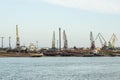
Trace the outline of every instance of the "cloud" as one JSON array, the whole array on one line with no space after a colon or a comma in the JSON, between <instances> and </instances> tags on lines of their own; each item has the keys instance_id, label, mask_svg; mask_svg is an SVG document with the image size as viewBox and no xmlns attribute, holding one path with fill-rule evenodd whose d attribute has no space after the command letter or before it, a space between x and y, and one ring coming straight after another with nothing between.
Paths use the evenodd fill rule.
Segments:
<instances>
[{"instance_id":1,"label":"cloud","mask_svg":"<svg viewBox=\"0 0 120 80\"><path fill-rule=\"evenodd\" d=\"M77 8L81 10L93 11L103 13L109 13L120 14L120 7L119 3L120 5L120 0L43 0L43 1L57 5L66 7Z\"/></svg>"}]
</instances>

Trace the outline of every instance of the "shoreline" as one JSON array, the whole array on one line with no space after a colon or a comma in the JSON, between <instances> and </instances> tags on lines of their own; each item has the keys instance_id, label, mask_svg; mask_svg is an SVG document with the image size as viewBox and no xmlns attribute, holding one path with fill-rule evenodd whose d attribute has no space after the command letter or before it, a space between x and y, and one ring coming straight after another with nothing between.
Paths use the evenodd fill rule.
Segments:
<instances>
[{"instance_id":1,"label":"shoreline","mask_svg":"<svg viewBox=\"0 0 120 80\"><path fill-rule=\"evenodd\" d=\"M77 55L73 53L71 54L73 55L68 55L69 53L66 55L67 54L63 54L65 55L61 54L47 55L46 55L42 53L18 53L14 52L8 53L4 52L0 52L0 58L3 57L120 57L120 53L118 56L117 54L111 55L98 55L83 53L85 54L77 54Z\"/></svg>"}]
</instances>

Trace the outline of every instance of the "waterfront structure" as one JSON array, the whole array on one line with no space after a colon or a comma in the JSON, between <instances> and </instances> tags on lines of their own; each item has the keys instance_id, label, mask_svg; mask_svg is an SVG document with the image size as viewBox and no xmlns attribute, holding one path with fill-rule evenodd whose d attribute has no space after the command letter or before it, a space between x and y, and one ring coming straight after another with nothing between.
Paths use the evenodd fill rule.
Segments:
<instances>
[{"instance_id":1,"label":"waterfront structure","mask_svg":"<svg viewBox=\"0 0 120 80\"><path fill-rule=\"evenodd\" d=\"M99 38L102 48L101 47L102 50L107 48L106 40L105 39L101 34L102 33L98 33L98 34L95 40L97 40Z\"/></svg>"},{"instance_id":2,"label":"waterfront structure","mask_svg":"<svg viewBox=\"0 0 120 80\"><path fill-rule=\"evenodd\" d=\"M16 47L17 51L20 51L20 40L18 30L18 25L16 25Z\"/></svg>"},{"instance_id":3,"label":"waterfront structure","mask_svg":"<svg viewBox=\"0 0 120 80\"><path fill-rule=\"evenodd\" d=\"M109 49L114 49L115 45L115 42L118 40L115 34L113 32L113 34L109 41L108 45Z\"/></svg>"},{"instance_id":4,"label":"waterfront structure","mask_svg":"<svg viewBox=\"0 0 120 80\"><path fill-rule=\"evenodd\" d=\"M53 35L52 42L52 49L53 49L57 48L55 46L55 31L53 31Z\"/></svg>"},{"instance_id":5,"label":"waterfront structure","mask_svg":"<svg viewBox=\"0 0 120 80\"><path fill-rule=\"evenodd\" d=\"M59 51L61 51L61 28L59 28Z\"/></svg>"},{"instance_id":6,"label":"waterfront structure","mask_svg":"<svg viewBox=\"0 0 120 80\"><path fill-rule=\"evenodd\" d=\"M90 32L90 42L91 44L90 49L93 50L95 49L95 43L94 38L92 32Z\"/></svg>"},{"instance_id":7,"label":"waterfront structure","mask_svg":"<svg viewBox=\"0 0 120 80\"><path fill-rule=\"evenodd\" d=\"M3 41L4 37L1 37L1 45L2 43L1 47L3 50Z\"/></svg>"},{"instance_id":8,"label":"waterfront structure","mask_svg":"<svg viewBox=\"0 0 120 80\"><path fill-rule=\"evenodd\" d=\"M67 37L64 29L63 33L63 37L64 43L63 49L66 50L68 48L68 44Z\"/></svg>"}]
</instances>

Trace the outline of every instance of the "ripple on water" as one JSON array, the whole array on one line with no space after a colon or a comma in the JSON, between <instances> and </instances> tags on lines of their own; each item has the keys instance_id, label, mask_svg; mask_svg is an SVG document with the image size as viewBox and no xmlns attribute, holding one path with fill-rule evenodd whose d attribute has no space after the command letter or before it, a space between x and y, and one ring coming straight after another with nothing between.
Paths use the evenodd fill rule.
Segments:
<instances>
[{"instance_id":1,"label":"ripple on water","mask_svg":"<svg viewBox=\"0 0 120 80\"><path fill-rule=\"evenodd\" d=\"M101 57L103 58L95 57L84 58L78 57L43 57L41 58L0 58L0 64L1 62L0 69L0 80L120 80L120 62L120 58L116 57Z\"/></svg>"}]
</instances>

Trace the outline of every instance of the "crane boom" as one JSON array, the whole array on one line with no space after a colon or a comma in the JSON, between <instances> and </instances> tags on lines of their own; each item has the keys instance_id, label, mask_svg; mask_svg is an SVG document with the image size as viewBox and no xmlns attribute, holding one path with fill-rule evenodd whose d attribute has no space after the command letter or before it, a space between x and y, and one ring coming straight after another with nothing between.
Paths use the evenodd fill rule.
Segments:
<instances>
[{"instance_id":1,"label":"crane boom","mask_svg":"<svg viewBox=\"0 0 120 80\"><path fill-rule=\"evenodd\" d=\"M108 47L106 45L106 41L102 35L100 34L102 33L98 33L98 34L95 40L97 40L99 37L100 42L102 46L102 49Z\"/></svg>"},{"instance_id":2,"label":"crane boom","mask_svg":"<svg viewBox=\"0 0 120 80\"><path fill-rule=\"evenodd\" d=\"M118 40L115 34L113 32L113 34L109 41L109 48L114 48L116 40L117 41Z\"/></svg>"}]
</instances>

